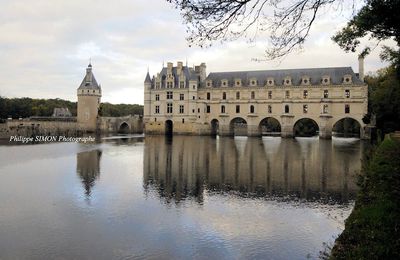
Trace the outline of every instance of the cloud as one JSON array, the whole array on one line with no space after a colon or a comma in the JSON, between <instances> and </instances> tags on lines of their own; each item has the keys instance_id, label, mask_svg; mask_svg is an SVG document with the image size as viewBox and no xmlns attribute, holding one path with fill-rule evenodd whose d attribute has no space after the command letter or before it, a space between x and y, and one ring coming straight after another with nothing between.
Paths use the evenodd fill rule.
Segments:
<instances>
[{"instance_id":1,"label":"cloud","mask_svg":"<svg viewBox=\"0 0 400 260\"><path fill-rule=\"evenodd\" d=\"M333 20L328 16L321 17L315 25L302 53L293 53L281 62L254 62L251 58L263 58L265 46L265 42L261 41L254 44L248 44L245 39L222 45L218 43L209 49L189 48L185 40L186 34L179 12L163 0L154 0L140 1L122 0L117 2L107 1L78 0L63 1L59 0L15 1L3 1L0 13L0 95L11 97L60 98L76 100L76 90L83 77L90 57L92 61L94 73L103 88L103 101L115 103L143 103L143 81L148 67L152 75L161 70L162 61L188 61L189 65L206 62L208 72L214 71L340 66L352 66L357 71L357 54L346 54L330 40L330 35L346 22L345 18ZM377 50L366 61L366 71L386 66L379 61Z\"/></svg>"}]
</instances>

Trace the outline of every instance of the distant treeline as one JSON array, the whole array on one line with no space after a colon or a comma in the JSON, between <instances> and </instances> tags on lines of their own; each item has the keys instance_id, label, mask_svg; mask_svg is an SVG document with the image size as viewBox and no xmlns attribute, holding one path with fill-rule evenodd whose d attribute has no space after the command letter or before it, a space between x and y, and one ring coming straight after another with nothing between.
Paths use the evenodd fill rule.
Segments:
<instances>
[{"instance_id":1,"label":"distant treeline","mask_svg":"<svg viewBox=\"0 0 400 260\"><path fill-rule=\"evenodd\" d=\"M77 104L78 103L60 99L43 99L21 98L5 98L0 96L0 119L13 118L25 118L33 116L52 116L54 108L68 108L74 117L77 113ZM102 103L99 112L101 116L123 116L131 114L138 114L143 115L143 106L135 104L132 105L128 104L118 104L116 105L108 103Z\"/></svg>"}]
</instances>

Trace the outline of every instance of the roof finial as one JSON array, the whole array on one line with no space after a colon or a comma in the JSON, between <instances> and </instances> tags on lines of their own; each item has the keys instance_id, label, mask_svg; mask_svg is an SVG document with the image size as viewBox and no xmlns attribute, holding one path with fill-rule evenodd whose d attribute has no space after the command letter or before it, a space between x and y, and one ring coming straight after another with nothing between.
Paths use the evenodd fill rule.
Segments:
<instances>
[{"instance_id":1,"label":"roof finial","mask_svg":"<svg viewBox=\"0 0 400 260\"><path fill-rule=\"evenodd\" d=\"M186 56L186 67L188 67L188 60Z\"/></svg>"},{"instance_id":2,"label":"roof finial","mask_svg":"<svg viewBox=\"0 0 400 260\"><path fill-rule=\"evenodd\" d=\"M147 73L149 73L149 66L147 66Z\"/></svg>"},{"instance_id":3,"label":"roof finial","mask_svg":"<svg viewBox=\"0 0 400 260\"><path fill-rule=\"evenodd\" d=\"M89 63L88 67L92 67L91 62L91 56L89 59Z\"/></svg>"}]
</instances>

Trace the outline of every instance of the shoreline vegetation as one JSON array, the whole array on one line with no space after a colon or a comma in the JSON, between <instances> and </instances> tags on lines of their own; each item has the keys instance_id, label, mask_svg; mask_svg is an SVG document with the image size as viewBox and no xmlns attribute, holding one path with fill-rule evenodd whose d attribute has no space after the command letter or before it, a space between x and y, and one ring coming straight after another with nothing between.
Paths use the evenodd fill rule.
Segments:
<instances>
[{"instance_id":1,"label":"shoreline vegetation","mask_svg":"<svg viewBox=\"0 0 400 260\"><path fill-rule=\"evenodd\" d=\"M345 228L341 235L337 238L331 252L329 259L400 259L400 157L400 140L398 132L397 134L387 135L385 139L374 149L367 155L363 164L362 174L359 179L360 190L357 196L354 208L352 212L345 223Z\"/></svg>"},{"instance_id":2,"label":"shoreline vegetation","mask_svg":"<svg viewBox=\"0 0 400 260\"><path fill-rule=\"evenodd\" d=\"M7 98L0 96L0 119L15 118L13 119L33 117L51 117L55 108L68 108L72 115L72 116L76 116L77 112L77 102L60 99L35 99L26 97L24 98ZM99 115L106 117L118 117L132 115L136 114L143 115L143 105L135 104L119 104L103 103L103 101L100 105Z\"/></svg>"}]
</instances>

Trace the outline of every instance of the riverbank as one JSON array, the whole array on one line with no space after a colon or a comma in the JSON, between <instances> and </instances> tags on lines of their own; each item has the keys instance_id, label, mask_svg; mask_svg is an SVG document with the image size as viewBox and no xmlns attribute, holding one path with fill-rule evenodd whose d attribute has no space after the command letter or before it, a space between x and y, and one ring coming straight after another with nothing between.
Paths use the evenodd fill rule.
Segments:
<instances>
[{"instance_id":1,"label":"riverbank","mask_svg":"<svg viewBox=\"0 0 400 260\"><path fill-rule=\"evenodd\" d=\"M400 140L394 137L388 136L376 149L364 164L363 173L359 180L360 190L356 200L355 206L345 225L345 230L337 239L331 253L330 259L400 259L400 157Z\"/></svg>"}]
</instances>

